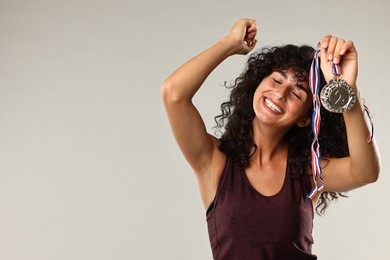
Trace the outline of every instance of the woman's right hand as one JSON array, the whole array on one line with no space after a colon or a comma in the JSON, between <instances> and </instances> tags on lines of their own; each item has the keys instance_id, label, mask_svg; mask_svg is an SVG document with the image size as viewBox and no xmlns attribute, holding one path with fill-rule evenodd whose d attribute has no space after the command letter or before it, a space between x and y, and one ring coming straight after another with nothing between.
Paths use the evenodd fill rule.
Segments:
<instances>
[{"instance_id":1,"label":"woman's right hand","mask_svg":"<svg viewBox=\"0 0 390 260\"><path fill-rule=\"evenodd\" d=\"M256 37L257 33L256 20L252 19L239 19L235 24L227 37L233 41L235 45L235 49L234 53L236 54L240 54L245 55L251 51L255 46L257 42Z\"/></svg>"}]
</instances>

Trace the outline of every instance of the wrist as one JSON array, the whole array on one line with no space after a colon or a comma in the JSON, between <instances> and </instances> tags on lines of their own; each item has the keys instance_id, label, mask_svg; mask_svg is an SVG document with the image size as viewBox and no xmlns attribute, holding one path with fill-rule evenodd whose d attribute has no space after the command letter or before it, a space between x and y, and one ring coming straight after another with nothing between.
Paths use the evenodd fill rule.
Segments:
<instances>
[{"instance_id":1,"label":"wrist","mask_svg":"<svg viewBox=\"0 0 390 260\"><path fill-rule=\"evenodd\" d=\"M246 55L252 48L253 50L254 44L253 47L248 47L248 44L243 40L238 38L231 35L226 35L228 36L223 37L218 43L222 45L226 50L228 55L230 56L238 54L242 55Z\"/></svg>"},{"instance_id":2,"label":"wrist","mask_svg":"<svg viewBox=\"0 0 390 260\"><path fill-rule=\"evenodd\" d=\"M226 56L231 56L237 54L237 44L235 41L235 40L228 36L224 36L224 37L220 39L217 43L220 47L224 49L224 52L228 55Z\"/></svg>"}]
</instances>

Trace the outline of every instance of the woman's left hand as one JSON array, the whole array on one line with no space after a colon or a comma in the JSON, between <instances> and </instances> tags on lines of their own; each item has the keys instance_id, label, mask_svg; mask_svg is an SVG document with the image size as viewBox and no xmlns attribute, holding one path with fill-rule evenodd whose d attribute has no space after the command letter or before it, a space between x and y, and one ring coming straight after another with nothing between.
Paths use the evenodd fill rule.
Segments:
<instances>
[{"instance_id":1,"label":"woman's left hand","mask_svg":"<svg viewBox=\"0 0 390 260\"><path fill-rule=\"evenodd\" d=\"M356 49L352 41L346 41L335 36L329 35L320 40L321 46L320 54L321 56L321 69L327 82L334 78L332 70L332 62L335 64L340 66L342 78L350 85L355 88L356 87L356 83L358 71L358 57Z\"/></svg>"}]
</instances>

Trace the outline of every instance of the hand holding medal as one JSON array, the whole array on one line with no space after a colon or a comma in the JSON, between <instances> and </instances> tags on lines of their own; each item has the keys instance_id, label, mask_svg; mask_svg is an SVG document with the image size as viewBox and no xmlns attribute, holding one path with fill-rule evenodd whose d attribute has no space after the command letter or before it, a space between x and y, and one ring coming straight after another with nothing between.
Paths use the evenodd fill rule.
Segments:
<instances>
[{"instance_id":1,"label":"hand holding medal","mask_svg":"<svg viewBox=\"0 0 390 260\"><path fill-rule=\"evenodd\" d=\"M352 108L356 100L356 96L354 90L356 88L357 68L357 53L352 41L349 41L345 42L345 41L336 37L327 36L321 39L319 47L321 55L321 69L328 84L324 86L321 92L320 97L322 105L330 112L341 113L348 111ZM343 77L341 74L343 71Z\"/></svg>"}]
</instances>

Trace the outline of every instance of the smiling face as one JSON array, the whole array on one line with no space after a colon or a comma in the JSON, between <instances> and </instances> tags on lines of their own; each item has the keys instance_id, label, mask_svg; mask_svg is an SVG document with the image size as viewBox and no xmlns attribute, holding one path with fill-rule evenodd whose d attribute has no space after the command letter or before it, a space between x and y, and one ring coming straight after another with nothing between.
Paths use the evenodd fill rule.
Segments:
<instances>
[{"instance_id":1,"label":"smiling face","mask_svg":"<svg viewBox=\"0 0 390 260\"><path fill-rule=\"evenodd\" d=\"M287 70L276 70L268 76L264 78L255 91L253 101L253 106L256 116L255 120L259 120L261 123L286 129L288 129L297 124L300 126L306 126L310 121L310 117L308 114L312 100L308 82L301 76L297 76L294 70L291 69Z\"/></svg>"}]
</instances>

